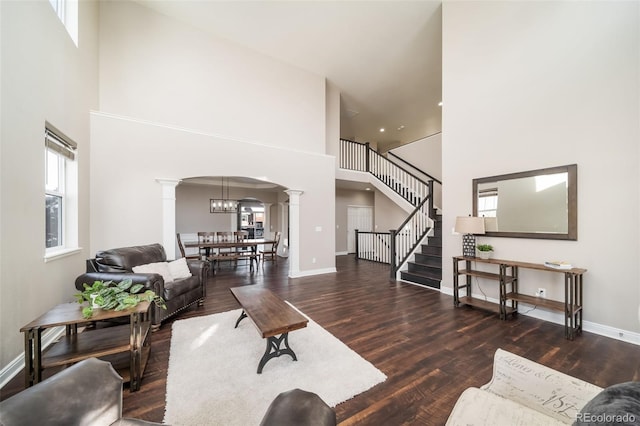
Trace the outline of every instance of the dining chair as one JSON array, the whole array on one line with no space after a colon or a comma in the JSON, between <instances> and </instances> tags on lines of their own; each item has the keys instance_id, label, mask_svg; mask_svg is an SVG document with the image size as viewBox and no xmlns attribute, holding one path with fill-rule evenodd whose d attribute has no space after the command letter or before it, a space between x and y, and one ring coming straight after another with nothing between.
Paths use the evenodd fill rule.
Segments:
<instances>
[{"instance_id":1,"label":"dining chair","mask_svg":"<svg viewBox=\"0 0 640 426\"><path fill-rule=\"evenodd\" d=\"M202 244L215 243L216 232L198 232L198 243ZM205 247L199 247L199 253L203 256L209 256L211 252L211 248Z\"/></svg>"},{"instance_id":2,"label":"dining chair","mask_svg":"<svg viewBox=\"0 0 640 426\"><path fill-rule=\"evenodd\" d=\"M251 247L236 247L235 251L240 255L239 258L243 258L249 260L251 263L251 258L256 256L251 256ZM247 240L249 236L249 232L241 230L242 231L234 231L233 233L234 237L234 241L241 243ZM256 255L257 257L257 252Z\"/></svg>"},{"instance_id":3,"label":"dining chair","mask_svg":"<svg viewBox=\"0 0 640 426\"><path fill-rule=\"evenodd\" d=\"M234 231L234 238L237 242L241 242L247 240L249 235L249 232L247 231Z\"/></svg>"},{"instance_id":4,"label":"dining chair","mask_svg":"<svg viewBox=\"0 0 640 426\"><path fill-rule=\"evenodd\" d=\"M231 243L235 242L235 239L233 231L217 231L216 234L216 242L221 243ZM232 253L236 248L220 248L217 252L221 255Z\"/></svg>"},{"instance_id":5,"label":"dining chair","mask_svg":"<svg viewBox=\"0 0 640 426\"><path fill-rule=\"evenodd\" d=\"M281 236L281 232L277 231L274 238L274 242L272 245L271 250L264 250L260 251L260 255L261 255L263 261L270 260L271 260L277 263L277 251Z\"/></svg>"},{"instance_id":6,"label":"dining chair","mask_svg":"<svg viewBox=\"0 0 640 426\"><path fill-rule=\"evenodd\" d=\"M181 239L181 234L177 232L177 241L180 252L183 258L188 259L201 259L202 257L203 256L199 253L199 249L195 249L196 251L194 254L193 249L190 250L189 254L186 254L186 251L183 243Z\"/></svg>"}]
</instances>

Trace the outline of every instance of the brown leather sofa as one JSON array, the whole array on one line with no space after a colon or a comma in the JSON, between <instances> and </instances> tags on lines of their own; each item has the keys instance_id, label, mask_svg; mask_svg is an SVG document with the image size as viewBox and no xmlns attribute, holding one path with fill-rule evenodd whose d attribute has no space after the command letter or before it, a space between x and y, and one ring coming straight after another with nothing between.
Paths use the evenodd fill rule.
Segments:
<instances>
[{"instance_id":1,"label":"brown leather sofa","mask_svg":"<svg viewBox=\"0 0 640 426\"><path fill-rule=\"evenodd\" d=\"M90 358L80 362L29 388L5 400L0 403L0 424L8 426L31 426L35 425L48 426L90 425L95 426L130 426L155 425L160 424L134 419L122 418L122 378L118 375L109 362L99 360L95 358Z\"/></svg>"},{"instance_id":2,"label":"brown leather sofa","mask_svg":"<svg viewBox=\"0 0 640 426\"><path fill-rule=\"evenodd\" d=\"M83 284L92 284L97 280L119 282L126 278L130 278L134 284L139 283L144 284L145 288L153 290L156 294L164 298L166 305L166 310L152 303L151 310L152 329L157 330L163 321L173 315L196 303L201 306L206 296L206 279L210 267L209 263L201 260L186 260L192 277L177 279L166 284L161 274L153 273L134 273L133 268L137 266L167 261L166 254L161 244L153 244L149 245L126 247L99 251L94 259L87 259L87 272L76 278L75 287L79 290L83 290Z\"/></svg>"}]
</instances>

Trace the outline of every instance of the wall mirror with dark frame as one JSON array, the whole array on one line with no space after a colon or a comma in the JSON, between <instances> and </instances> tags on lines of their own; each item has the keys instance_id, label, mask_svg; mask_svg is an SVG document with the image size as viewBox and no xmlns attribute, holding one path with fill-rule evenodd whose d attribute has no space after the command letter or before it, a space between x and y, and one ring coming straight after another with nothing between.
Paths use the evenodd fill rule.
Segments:
<instances>
[{"instance_id":1,"label":"wall mirror with dark frame","mask_svg":"<svg viewBox=\"0 0 640 426\"><path fill-rule=\"evenodd\" d=\"M473 179L473 216L485 217L485 236L546 239L577 240L577 165L573 164L523 172Z\"/></svg>"}]
</instances>

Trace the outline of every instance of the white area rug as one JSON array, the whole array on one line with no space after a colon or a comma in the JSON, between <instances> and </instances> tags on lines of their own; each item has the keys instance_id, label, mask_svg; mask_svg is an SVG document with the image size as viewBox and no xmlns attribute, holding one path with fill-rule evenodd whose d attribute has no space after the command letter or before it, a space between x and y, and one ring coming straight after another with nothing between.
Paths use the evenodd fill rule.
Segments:
<instances>
[{"instance_id":1,"label":"white area rug","mask_svg":"<svg viewBox=\"0 0 640 426\"><path fill-rule=\"evenodd\" d=\"M258 426L272 400L281 392L296 388L316 393L332 407L386 380L386 376L376 368L316 323L310 320L306 328L289 333L289 345L299 360L294 362L288 354L272 359L265 365L262 374L257 374L257 367L266 347L266 339L261 338L250 318L243 319L238 328L234 329L235 322L241 313L239 309L218 314L177 321L173 324L167 384L165 422L176 426L188 425Z\"/></svg>"}]
</instances>

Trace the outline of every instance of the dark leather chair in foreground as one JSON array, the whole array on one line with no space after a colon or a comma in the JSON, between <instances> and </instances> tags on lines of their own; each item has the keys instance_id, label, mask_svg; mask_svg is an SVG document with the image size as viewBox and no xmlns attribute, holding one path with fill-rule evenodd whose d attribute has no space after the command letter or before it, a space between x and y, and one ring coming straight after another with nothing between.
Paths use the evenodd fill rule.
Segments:
<instances>
[{"instance_id":1,"label":"dark leather chair in foreground","mask_svg":"<svg viewBox=\"0 0 640 426\"><path fill-rule=\"evenodd\" d=\"M102 426L116 426L155 425L159 424L140 420L122 418L122 378L118 375L109 362L99 360L95 358L90 358L80 362L29 388L5 400L0 403L0 423L4 426L69 426L73 425Z\"/></svg>"},{"instance_id":2,"label":"dark leather chair in foreground","mask_svg":"<svg viewBox=\"0 0 640 426\"><path fill-rule=\"evenodd\" d=\"M316 394L298 389L294 389L278 395L271 404L262 420L260 426L336 426L336 417L335 412Z\"/></svg>"},{"instance_id":3,"label":"dark leather chair in foreground","mask_svg":"<svg viewBox=\"0 0 640 426\"><path fill-rule=\"evenodd\" d=\"M204 261L191 259L185 260L192 276L185 278L180 278L170 282L165 282L163 276L157 273L133 273L133 267L168 261L163 246L159 244L150 245L126 247L99 251L94 259L87 260L87 273L80 275L75 282L75 287L79 290L83 290L83 284L93 284L95 280L119 282L126 278L130 278L134 284L139 283L144 284L145 288L150 289L165 300L167 308L163 309L153 304L150 311L152 327L156 331L160 326L162 321L195 303L202 306L206 293L206 279L209 272L209 263Z\"/></svg>"}]
</instances>

